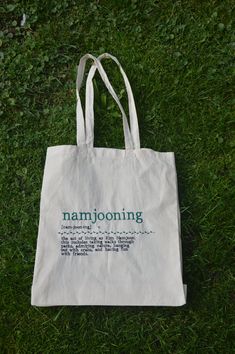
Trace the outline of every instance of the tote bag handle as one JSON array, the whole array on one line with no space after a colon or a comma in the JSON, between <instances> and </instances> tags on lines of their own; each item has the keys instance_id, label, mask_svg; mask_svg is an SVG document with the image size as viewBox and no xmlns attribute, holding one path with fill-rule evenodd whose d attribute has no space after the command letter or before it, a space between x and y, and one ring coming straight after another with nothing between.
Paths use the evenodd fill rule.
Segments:
<instances>
[{"instance_id":1,"label":"tote bag handle","mask_svg":"<svg viewBox=\"0 0 235 354\"><path fill-rule=\"evenodd\" d=\"M140 143L139 132L138 121L135 103L130 83L127 76L124 71L120 63L117 58L108 53L105 53L100 55L97 59L99 62L103 59L109 58L113 60L118 66L123 77L127 93L128 98L129 114L131 130L132 139L133 143L133 147L137 149L140 148ZM94 101L94 90L92 80L95 74L97 68L95 64L91 68L89 72L86 84L86 110L85 114L86 118L86 143L91 144L92 148L94 144L94 107L93 109ZM108 89L111 94L111 90L113 90L112 86L110 82L108 82Z\"/></svg>"},{"instance_id":2,"label":"tote bag handle","mask_svg":"<svg viewBox=\"0 0 235 354\"><path fill-rule=\"evenodd\" d=\"M77 70L76 88L77 102L76 112L77 130L77 146L83 145L87 145L86 133L85 129L84 116L79 93L83 79L85 70L86 62L88 59L92 59L94 61L94 65L98 70L102 79L110 93L117 103L120 109L122 114L124 135L125 141L125 149L133 149L134 147L133 141L131 136L127 118L123 108L116 94L111 85L104 69L101 63L94 56L90 54L85 54L80 60ZM86 93L86 104L90 104L89 100L87 96L87 91ZM90 85L93 87L92 79ZM93 107L93 102L92 105Z\"/></svg>"}]
</instances>

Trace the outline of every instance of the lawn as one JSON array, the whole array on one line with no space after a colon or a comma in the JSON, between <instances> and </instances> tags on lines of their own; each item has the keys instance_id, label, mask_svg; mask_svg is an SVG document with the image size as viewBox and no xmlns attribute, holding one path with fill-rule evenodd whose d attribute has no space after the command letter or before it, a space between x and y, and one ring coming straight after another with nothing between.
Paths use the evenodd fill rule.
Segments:
<instances>
[{"instance_id":1,"label":"lawn","mask_svg":"<svg viewBox=\"0 0 235 354\"><path fill-rule=\"evenodd\" d=\"M232 20L232 0L136 1L119 0L83 1L56 0L2 1L1 8L0 56L2 77L1 86L1 172L0 183L1 189L0 308L0 353L170 353L210 354L234 353L234 275L232 271L233 239L233 209L232 188L235 177L232 156L235 140L232 131L234 124L232 85L234 66L235 35ZM88 52L96 56L107 51L119 59L131 82L136 103L140 129L141 146L159 151L175 151L180 201L184 282L188 287L187 305L178 308L156 307L60 307L42 308L30 306L31 289L39 218L39 204L46 150L50 145L76 144L75 91L76 66L81 56ZM95 145L102 147L123 148L122 124L117 106L105 88L97 72L95 82ZM123 82L116 66L106 59L104 66L125 108L127 104ZM22 14L26 14L26 24L21 26ZM81 93L84 98L84 85Z\"/></svg>"}]
</instances>

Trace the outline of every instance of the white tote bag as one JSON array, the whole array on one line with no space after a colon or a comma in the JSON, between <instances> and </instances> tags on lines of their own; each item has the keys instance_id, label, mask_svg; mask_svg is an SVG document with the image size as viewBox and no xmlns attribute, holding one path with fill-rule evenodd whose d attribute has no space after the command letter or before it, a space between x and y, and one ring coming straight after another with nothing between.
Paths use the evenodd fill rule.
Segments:
<instances>
[{"instance_id":1,"label":"white tote bag","mask_svg":"<svg viewBox=\"0 0 235 354\"><path fill-rule=\"evenodd\" d=\"M73 305L122 305L145 306L180 306L186 303L186 287L182 280L182 266L180 228L180 219L175 161L174 152L160 152L147 148L140 148L138 123L134 99L129 81L117 59L106 52L97 59L89 54L81 58L78 68L77 83L77 145L60 145L47 148L46 159L41 194L39 227L35 263L31 293L31 304L38 306ZM94 147L94 113L93 109L94 93L92 80L96 69L121 110L125 142L125 149L103 148ZM117 63L123 76L128 96L130 128L124 110L101 64L102 58L111 58ZM84 118L79 94L87 58L94 59L86 83L86 106Z\"/></svg>"}]
</instances>

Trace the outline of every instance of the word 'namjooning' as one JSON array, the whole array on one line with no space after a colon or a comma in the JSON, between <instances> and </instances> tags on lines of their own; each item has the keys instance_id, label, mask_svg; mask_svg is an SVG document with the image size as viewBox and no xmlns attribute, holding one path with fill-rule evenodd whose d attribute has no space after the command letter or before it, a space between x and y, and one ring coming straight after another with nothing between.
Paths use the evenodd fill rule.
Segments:
<instances>
[{"instance_id":1,"label":"word 'namjooning'","mask_svg":"<svg viewBox=\"0 0 235 354\"><path fill-rule=\"evenodd\" d=\"M132 220L136 222L137 223L142 223L143 221L143 212L136 211L138 212L127 211L123 208L124 209L120 212L98 212L95 208L93 212L62 212L64 221L71 221L69 220L76 221L80 221L84 220L86 221L90 221L94 224L98 221L109 221L128 220Z\"/></svg>"}]
</instances>

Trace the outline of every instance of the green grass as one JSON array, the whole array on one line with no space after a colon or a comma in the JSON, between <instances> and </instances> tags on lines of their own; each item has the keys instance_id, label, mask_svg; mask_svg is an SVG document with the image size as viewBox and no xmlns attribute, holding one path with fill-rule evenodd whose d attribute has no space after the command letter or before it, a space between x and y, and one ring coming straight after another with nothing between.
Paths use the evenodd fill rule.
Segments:
<instances>
[{"instance_id":1,"label":"green grass","mask_svg":"<svg viewBox=\"0 0 235 354\"><path fill-rule=\"evenodd\" d=\"M235 43L232 19L232 1L201 0L177 1L120 1L116 0L98 1L33 0L29 1L3 1L2 5L0 49L1 67L3 78L1 85L2 103L0 108L1 120L1 190L0 307L0 353L149 353L234 353L233 285L232 260L234 241L232 233L234 201L232 190L235 177L232 151L235 145L232 129L234 125L232 83L234 73L233 58ZM176 156L182 225L182 240L184 264L184 281L188 286L187 305L179 308L141 307L71 307L37 308L29 305L38 227L40 194L46 150L49 145L76 144L75 117L75 86L76 66L81 56L87 52L97 56L106 51L116 56L122 64L131 82L137 106L142 146L159 151L174 151ZM123 137L121 119L117 119L118 110L96 74L95 122L96 146L123 148ZM127 101L122 92L123 83L115 65L106 60L104 64L126 108ZM19 26L23 12L28 16L24 29Z\"/></svg>"}]
</instances>

